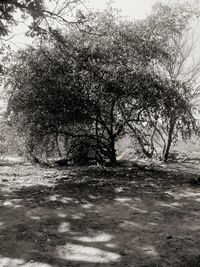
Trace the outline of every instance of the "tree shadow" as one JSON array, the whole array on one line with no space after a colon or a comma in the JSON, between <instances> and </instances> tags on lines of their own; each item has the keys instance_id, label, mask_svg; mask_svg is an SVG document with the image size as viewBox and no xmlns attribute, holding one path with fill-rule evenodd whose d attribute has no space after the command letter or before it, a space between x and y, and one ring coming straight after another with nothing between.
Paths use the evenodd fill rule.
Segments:
<instances>
[{"instance_id":1,"label":"tree shadow","mask_svg":"<svg viewBox=\"0 0 200 267\"><path fill-rule=\"evenodd\" d=\"M92 266L167 266L182 266L182 258L192 262L191 259L198 258L198 248L200 244L200 238L199 234L200 212L198 207L200 191L198 188L185 188L179 184L180 178L170 176L165 172L155 172L140 170L136 168L111 168L103 171L95 168L75 169L70 172L61 172L61 176L57 179L52 187L41 185L29 186L25 185L18 189L6 190L8 186L4 184L0 191L0 235L1 239L0 250L0 265L9 267L14 266Z\"/></svg>"}]
</instances>

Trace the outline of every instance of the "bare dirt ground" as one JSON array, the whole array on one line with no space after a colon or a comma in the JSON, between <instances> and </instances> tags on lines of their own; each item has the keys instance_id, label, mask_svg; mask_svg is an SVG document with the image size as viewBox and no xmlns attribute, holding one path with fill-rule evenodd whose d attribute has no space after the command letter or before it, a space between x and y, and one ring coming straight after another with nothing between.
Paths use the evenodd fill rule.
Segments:
<instances>
[{"instance_id":1,"label":"bare dirt ground","mask_svg":"<svg viewBox=\"0 0 200 267\"><path fill-rule=\"evenodd\" d=\"M67 266L96 267L126 266L135 267L175 267L200 266L200 186L191 186L187 181L192 177L199 174L198 162L194 164L189 163L179 164L170 164L151 170L130 166L102 170L98 168L88 168L50 169L22 164L1 164L0 171L0 267L62 267Z\"/></svg>"}]
</instances>

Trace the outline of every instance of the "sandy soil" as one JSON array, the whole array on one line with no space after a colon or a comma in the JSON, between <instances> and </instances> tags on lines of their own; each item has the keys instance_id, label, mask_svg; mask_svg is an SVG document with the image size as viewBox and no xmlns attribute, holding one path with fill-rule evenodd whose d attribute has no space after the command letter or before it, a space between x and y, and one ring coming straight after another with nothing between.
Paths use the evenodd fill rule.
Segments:
<instances>
[{"instance_id":1,"label":"sandy soil","mask_svg":"<svg viewBox=\"0 0 200 267\"><path fill-rule=\"evenodd\" d=\"M190 185L187 181L193 176L198 175L199 171L198 165L190 164L166 165L156 170L146 170L132 166L103 170L96 168L88 168L50 169L22 164L1 164L0 170L0 267L56 267L73 266L90 267L101 266L109 267L113 266L148 267L164 266L173 267L200 266L200 187Z\"/></svg>"}]
</instances>

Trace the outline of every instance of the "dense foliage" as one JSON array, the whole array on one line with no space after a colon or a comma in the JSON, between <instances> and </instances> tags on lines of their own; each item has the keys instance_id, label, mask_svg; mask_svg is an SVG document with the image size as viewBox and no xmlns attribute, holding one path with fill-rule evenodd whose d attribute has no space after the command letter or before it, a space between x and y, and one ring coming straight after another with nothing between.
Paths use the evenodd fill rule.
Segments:
<instances>
[{"instance_id":1,"label":"dense foliage","mask_svg":"<svg viewBox=\"0 0 200 267\"><path fill-rule=\"evenodd\" d=\"M7 88L10 95L7 114L10 120L16 124L20 132L25 137L28 153L35 158L47 157L49 146L56 148L59 158L67 162L84 164L93 160L103 163L108 162L116 165L116 142L129 128L139 142L148 157L154 152L153 138L149 144L149 134L151 130L159 132L158 124L174 119L177 127L184 127L190 129L194 124L188 97L188 85L172 79L167 75L161 75L154 66L159 62L169 62L171 54L166 48L167 40L161 38L152 31L152 20L137 22L129 22L118 19L107 10L106 12L89 14L87 21L78 31L73 26L65 33L53 29L51 37L43 46L27 49L18 53L8 73ZM141 129L150 129L148 134ZM168 39L173 35L173 31L168 35ZM146 145L143 140L147 140Z\"/></svg>"},{"instance_id":2,"label":"dense foliage","mask_svg":"<svg viewBox=\"0 0 200 267\"><path fill-rule=\"evenodd\" d=\"M153 62L152 67L162 80L167 78L166 87L169 91L164 101L164 108L159 109L156 113L147 115L145 127L140 123L137 128L130 126L133 134L136 138L141 146L146 156L151 157L159 150L162 150L162 159L167 160L169 156L169 152L172 144L176 142L181 133L183 140L189 137L196 129L192 109L192 98L199 92L198 85L199 64L200 60L194 60L194 46L192 34L192 23L197 22L199 14L199 10L196 6L188 4L175 4L171 6L159 3L154 6L152 13L144 22L152 32L152 36L162 44L164 51L170 56L167 58L160 58Z\"/></svg>"}]
</instances>

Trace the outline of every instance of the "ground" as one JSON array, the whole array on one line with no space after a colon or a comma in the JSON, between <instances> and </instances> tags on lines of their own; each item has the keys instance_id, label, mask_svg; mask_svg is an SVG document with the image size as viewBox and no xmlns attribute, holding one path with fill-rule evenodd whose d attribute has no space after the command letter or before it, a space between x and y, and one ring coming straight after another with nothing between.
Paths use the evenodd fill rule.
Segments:
<instances>
[{"instance_id":1,"label":"ground","mask_svg":"<svg viewBox=\"0 0 200 267\"><path fill-rule=\"evenodd\" d=\"M135 267L177 267L200 266L200 186L193 186L189 183L190 179L197 176L199 172L198 162L192 163L167 164L160 166L144 168L133 163L116 168L108 168L104 170L97 167L60 169L56 168L46 168L39 166L33 166L19 162L13 163L6 162L1 164L0 171L0 267L62 267L67 266L96 267L126 266Z\"/></svg>"}]
</instances>

